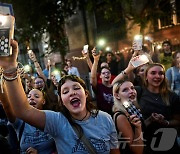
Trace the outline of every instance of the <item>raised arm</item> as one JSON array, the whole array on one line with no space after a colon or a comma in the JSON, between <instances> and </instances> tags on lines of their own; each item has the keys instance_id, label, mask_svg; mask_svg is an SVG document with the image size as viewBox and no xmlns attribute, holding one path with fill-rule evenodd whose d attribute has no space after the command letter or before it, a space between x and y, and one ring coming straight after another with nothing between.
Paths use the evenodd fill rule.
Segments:
<instances>
[{"instance_id":1,"label":"raised arm","mask_svg":"<svg viewBox=\"0 0 180 154\"><path fill-rule=\"evenodd\" d=\"M126 69L120 73L120 74L115 77L111 84L113 85L114 84L120 80L123 80L125 76L129 74L131 71L132 73L132 71L134 68L132 64L131 63L130 61ZM134 58L133 58L129 61L134 60Z\"/></svg>"},{"instance_id":2,"label":"raised arm","mask_svg":"<svg viewBox=\"0 0 180 154\"><path fill-rule=\"evenodd\" d=\"M27 98L22 85L20 77L17 73L17 62L16 62L18 54L18 44L16 41L12 40L11 41L12 49L13 51L11 56L5 57L0 57L0 67L2 67L3 71L3 76L5 91L7 94L9 101L12 106L15 116L32 125L40 129L44 129L45 123L45 113L29 105Z\"/></svg>"},{"instance_id":3,"label":"raised arm","mask_svg":"<svg viewBox=\"0 0 180 154\"><path fill-rule=\"evenodd\" d=\"M29 50L28 53L29 57L34 63L34 65L39 76L42 77L46 82L47 79L43 72L41 67L38 61L37 60L37 59L33 51L31 50Z\"/></svg>"},{"instance_id":4,"label":"raised arm","mask_svg":"<svg viewBox=\"0 0 180 154\"><path fill-rule=\"evenodd\" d=\"M89 56L89 52L85 53L82 49L82 54L85 58L88 65L91 71L92 68L92 64L93 65L91 60Z\"/></svg>"},{"instance_id":5,"label":"raised arm","mask_svg":"<svg viewBox=\"0 0 180 154\"><path fill-rule=\"evenodd\" d=\"M93 87L96 87L97 83L97 69L100 56L100 54L96 54L95 52L95 48L94 50L93 48L92 53L94 60L92 67L91 72L90 80Z\"/></svg>"}]
</instances>

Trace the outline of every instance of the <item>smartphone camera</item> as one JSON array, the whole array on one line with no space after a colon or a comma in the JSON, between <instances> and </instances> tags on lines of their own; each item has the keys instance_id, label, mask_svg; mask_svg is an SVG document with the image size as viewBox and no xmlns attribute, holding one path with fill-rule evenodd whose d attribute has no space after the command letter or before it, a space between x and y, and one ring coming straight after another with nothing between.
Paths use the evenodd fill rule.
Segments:
<instances>
[{"instance_id":1,"label":"smartphone camera","mask_svg":"<svg viewBox=\"0 0 180 154\"><path fill-rule=\"evenodd\" d=\"M12 48L10 44L10 40L13 39L14 33L14 17L13 17L10 15L4 15L0 14L0 56L10 56L12 53Z\"/></svg>"},{"instance_id":2,"label":"smartphone camera","mask_svg":"<svg viewBox=\"0 0 180 154\"><path fill-rule=\"evenodd\" d=\"M135 45L134 50L142 50L142 45L143 41L142 43L143 39L143 36L141 35L137 35L134 37L134 41Z\"/></svg>"},{"instance_id":3,"label":"smartphone camera","mask_svg":"<svg viewBox=\"0 0 180 154\"><path fill-rule=\"evenodd\" d=\"M89 45L84 45L83 47L83 51L85 54L88 53L88 49Z\"/></svg>"}]
</instances>

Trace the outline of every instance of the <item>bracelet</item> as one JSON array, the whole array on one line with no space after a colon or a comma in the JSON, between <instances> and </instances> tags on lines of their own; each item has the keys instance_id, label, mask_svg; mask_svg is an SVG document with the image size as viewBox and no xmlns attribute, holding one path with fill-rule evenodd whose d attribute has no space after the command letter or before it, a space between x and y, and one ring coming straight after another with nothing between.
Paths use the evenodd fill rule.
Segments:
<instances>
[{"instance_id":1,"label":"bracelet","mask_svg":"<svg viewBox=\"0 0 180 154\"><path fill-rule=\"evenodd\" d=\"M12 81L16 80L18 76L17 72L16 71L16 76L12 77L8 77L3 75L3 79L6 81Z\"/></svg>"},{"instance_id":2,"label":"bracelet","mask_svg":"<svg viewBox=\"0 0 180 154\"><path fill-rule=\"evenodd\" d=\"M20 62L19 64L18 62L17 67L12 68L5 70L4 71L1 67L0 70L0 80L1 92L4 93L3 88L3 86L4 82L2 81L13 81L17 79L19 75L21 76L24 72L24 68L22 64Z\"/></svg>"}]
</instances>

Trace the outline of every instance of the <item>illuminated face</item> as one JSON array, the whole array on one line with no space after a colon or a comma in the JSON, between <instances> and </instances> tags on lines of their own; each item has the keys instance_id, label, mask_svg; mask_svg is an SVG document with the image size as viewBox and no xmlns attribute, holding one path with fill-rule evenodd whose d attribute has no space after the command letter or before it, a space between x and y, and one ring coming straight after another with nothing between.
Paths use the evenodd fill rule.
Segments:
<instances>
[{"instance_id":1,"label":"illuminated face","mask_svg":"<svg viewBox=\"0 0 180 154\"><path fill-rule=\"evenodd\" d=\"M44 80L40 78L36 78L34 82L34 87L37 89L43 89L45 85Z\"/></svg>"},{"instance_id":2,"label":"illuminated face","mask_svg":"<svg viewBox=\"0 0 180 154\"><path fill-rule=\"evenodd\" d=\"M135 89L133 84L131 82L127 81L124 82L124 84L123 82L121 86L120 84L119 92L118 94L119 98L121 101L122 102L128 101L135 102L137 98L137 93Z\"/></svg>"},{"instance_id":3,"label":"illuminated face","mask_svg":"<svg viewBox=\"0 0 180 154\"><path fill-rule=\"evenodd\" d=\"M29 104L36 108L41 110L42 108L43 110L43 104L44 106L45 102L42 92L37 89L34 89L30 91L27 97L28 97Z\"/></svg>"},{"instance_id":4,"label":"illuminated face","mask_svg":"<svg viewBox=\"0 0 180 154\"><path fill-rule=\"evenodd\" d=\"M61 97L63 105L68 109L72 116L74 115L75 116L78 114L82 114L82 112L86 112L86 100L87 96L84 89L80 84L79 82L75 82L70 80L66 80L64 84L61 87Z\"/></svg>"},{"instance_id":5,"label":"illuminated face","mask_svg":"<svg viewBox=\"0 0 180 154\"><path fill-rule=\"evenodd\" d=\"M150 88L151 86L152 88L159 87L163 81L165 77L164 73L164 69L160 66L155 66L151 68L150 68L147 73L146 79L148 83L148 87Z\"/></svg>"},{"instance_id":6,"label":"illuminated face","mask_svg":"<svg viewBox=\"0 0 180 154\"><path fill-rule=\"evenodd\" d=\"M104 67L101 71L101 73L100 77L102 80L102 82L109 82L111 78L111 74L110 70L109 70L105 68Z\"/></svg>"}]
</instances>

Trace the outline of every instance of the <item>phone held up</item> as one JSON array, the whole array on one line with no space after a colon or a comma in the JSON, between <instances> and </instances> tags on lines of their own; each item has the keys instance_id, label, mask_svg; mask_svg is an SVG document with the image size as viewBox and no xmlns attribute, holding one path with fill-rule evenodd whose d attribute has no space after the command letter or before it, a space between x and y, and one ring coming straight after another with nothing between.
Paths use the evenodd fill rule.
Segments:
<instances>
[{"instance_id":1,"label":"phone held up","mask_svg":"<svg viewBox=\"0 0 180 154\"><path fill-rule=\"evenodd\" d=\"M149 61L148 57L145 55L139 55L133 58L136 58L130 61L131 63L135 68L144 64L148 63Z\"/></svg>"},{"instance_id":2,"label":"phone held up","mask_svg":"<svg viewBox=\"0 0 180 154\"><path fill-rule=\"evenodd\" d=\"M136 35L134 38L133 45L133 49L136 50L142 50L143 36L141 35Z\"/></svg>"},{"instance_id":3,"label":"phone held up","mask_svg":"<svg viewBox=\"0 0 180 154\"><path fill-rule=\"evenodd\" d=\"M14 27L15 19L14 17L10 15L6 15L0 14L0 56L10 56L12 53L12 48L10 44L10 40L14 38Z\"/></svg>"},{"instance_id":4,"label":"phone held up","mask_svg":"<svg viewBox=\"0 0 180 154\"><path fill-rule=\"evenodd\" d=\"M83 49L84 54L87 54L88 53L88 49L89 45L85 45L84 44Z\"/></svg>"},{"instance_id":5,"label":"phone held up","mask_svg":"<svg viewBox=\"0 0 180 154\"><path fill-rule=\"evenodd\" d=\"M123 101L123 105L128 113L131 115L133 115L134 114L135 116L136 114L139 119L142 119L142 114L140 112L132 102L125 101L124 103Z\"/></svg>"}]
</instances>

